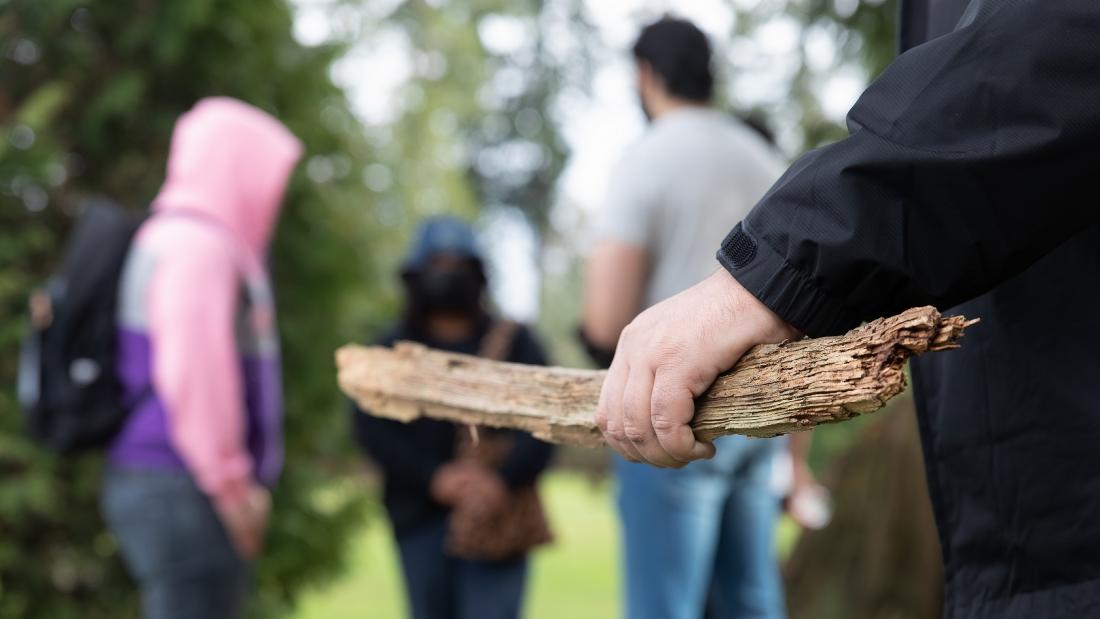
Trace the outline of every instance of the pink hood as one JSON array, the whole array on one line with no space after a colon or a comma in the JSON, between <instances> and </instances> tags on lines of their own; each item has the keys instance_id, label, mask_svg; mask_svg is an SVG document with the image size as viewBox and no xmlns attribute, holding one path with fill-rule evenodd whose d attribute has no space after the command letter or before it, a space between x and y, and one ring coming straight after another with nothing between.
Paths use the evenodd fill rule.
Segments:
<instances>
[{"instance_id":1,"label":"pink hood","mask_svg":"<svg viewBox=\"0 0 1100 619\"><path fill-rule=\"evenodd\" d=\"M135 298L134 323L121 329L135 338L130 356L122 359L120 366L147 367L161 407L148 409L143 427L139 416L132 425L135 438L127 444L155 450L163 436L193 475L199 487L223 507L242 501L254 480L272 482L281 464L281 393L273 312L262 263L278 214L287 182L303 147L278 120L251 106L229 98L203 99L177 121L169 155L167 178L152 206L155 212L189 212L219 222L227 235L181 217L152 217L140 231L131 260L150 259L155 266L143 284L134 283L120 298ZM238 323L242 310L242 282L253 292L247 309L251 350L242 350ZM250 433L255 429L264 447L252 451ZM160 409L167 431L158 430L157 413ZM248 384L246 374L263 377ZM142 338L147 336L147 352L142 353ZM247 370L251 364L264 370Z\"/></svg>"},{"instance_id":2,"label":"pink hood","mask_svg":"<svg viewBox=\"0 0 1100 619\"><path fill-rule=\"evenodd\" d=\"M178 120L173 133L167 169L167 178L153 204L154 211L185 210L194 211L222 222L242 240L255 257L262 257L266 250L279 212L288 179L302 152L301 143L281 122L255 107L231 98L218 97L202 99Z\"/></svg>"}]
</instances>

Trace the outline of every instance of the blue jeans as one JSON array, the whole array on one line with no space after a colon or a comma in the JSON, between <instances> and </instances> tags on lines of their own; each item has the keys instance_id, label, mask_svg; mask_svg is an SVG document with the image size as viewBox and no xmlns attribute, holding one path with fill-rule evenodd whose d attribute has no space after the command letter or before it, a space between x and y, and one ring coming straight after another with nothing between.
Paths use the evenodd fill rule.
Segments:
<instances>
[{"instance_id":1,"label":"blue jeans","mask_svg":"<svg viewBox=\"0 0 1100 619\"><path fill-rule=\"evenodd\" d=\"M775 527L779 513L779 499L770 486L771 464L775 452L785 441L731 436L716 440L717 452L715 459L693 463L681 469L661 469L616 458L625 563L625 617L632 619L699 619L705 615L720 619L779 619L786 615L780 574L774 549Z\"/></svg>"},{"instance_id":2,"label":"blue jeans","mask_svg":"<svg viewBox=\"0 0 1100 619\"><path fill-rule=\"evenodd\" d=\"M139 586L143 619L235 619L243 615L249 577L249 567L236 553L210 501L196 486L188 473L171 471L109 469L105 475L101 495L101 508L109 529L117 541L126 567Z\"/></svg>"},{"instance_id":3,"label":"blue jeans","mask_svg":"<svg viewBox=\"0 0 1100 619\"><path fill-rule=\"evenodd\" d=\"M412 619L516 619L520 615L527 568L527 557L507 561L493 562L470 561L444 554L446 521L440 520L396 536L403 567L410 611Z\"/></svg>"}]
</instances>

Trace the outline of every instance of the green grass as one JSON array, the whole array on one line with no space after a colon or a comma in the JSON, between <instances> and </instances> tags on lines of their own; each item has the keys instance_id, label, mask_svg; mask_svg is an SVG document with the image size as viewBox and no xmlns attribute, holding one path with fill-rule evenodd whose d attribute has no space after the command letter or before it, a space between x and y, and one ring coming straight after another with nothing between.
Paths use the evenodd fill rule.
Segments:
<instances>
[{"instance_id":1,"label":"green grass","mask_svg":"<svg viewBox=\"0 0 1100 619\"><path fill-rule=\"evenodd\" d=\"M618 531L611 492L606 482L594 483L576 473L556 472L546 476L541 487L557 538L554 544L537 552L531 569L524 617L528 619L557 619L572 617L616 617L618 613L619 580L618 561ZM293 619L399 619L406 616L402 579L391 533L384 518L374 518L353 542L353 550L347 574L331 586L309 593L302 600Z\"/></svg>"},{"instance_id":2,"label":"green grass","mask_svg":"<svg viewBox=\"0 0 1100 619\"><path fill-rule=\"evenodd\" d=\"M556 471L547 475L540 486L557 538L554 544L536 552L530 575L524 617L528 619L613 618L619 616L619 534L611 487L608 481L594 482L580 473ZM399 619L406 616L403 586L395 547L385 517L376 517L353 542L353 551L347 574L331 586L312 592L304 597L293 619ZM784 517L777 532L778 553L782 557L787 556L798 536L797 526Z\"/></svg>"}]
</instances>

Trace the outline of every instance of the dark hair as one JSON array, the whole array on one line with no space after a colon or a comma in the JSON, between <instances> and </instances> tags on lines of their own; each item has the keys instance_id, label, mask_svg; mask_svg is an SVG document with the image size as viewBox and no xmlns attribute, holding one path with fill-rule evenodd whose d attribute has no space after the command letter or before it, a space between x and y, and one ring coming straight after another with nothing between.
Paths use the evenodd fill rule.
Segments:
<instances>
[{"instance_id":1,"label":"dark hair","mask_svg":"<svg viewBox=\"0 0 1100 619\"><path fill-rule=\"evenodd\" d=\"M666 89L670 95L697 102L707 102L712 98L714 79L711 67L711 50L706 35L690 22L685 20L666 16L644 28L632 49L634 57L649 64L655 73L663 79Z\"/></svg>"}]
</instances>

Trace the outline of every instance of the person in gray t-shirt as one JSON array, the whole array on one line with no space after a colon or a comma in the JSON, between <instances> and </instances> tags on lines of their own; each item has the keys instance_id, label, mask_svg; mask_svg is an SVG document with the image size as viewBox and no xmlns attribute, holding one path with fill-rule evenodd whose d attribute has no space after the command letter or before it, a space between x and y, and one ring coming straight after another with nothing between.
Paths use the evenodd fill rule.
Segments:
<instances>
[{"instance_id":1,"label":"person in gray t-shirt","mask_svg":"<svg viewBox=\"0 0 1100 619\"><path fill-rule=\"evenodd\" d=\"M644 29L634 48L642 106L651 123L645 135L625 153L612 175L605 203L596 222L596 240L587 265L582 336L593 357L606 363L624 327L642 310L696 284L718 268L713 251L731 226L743 218L786 168L778 154L757 132L710 106L713 87L709 44L704 34L687 21L665 18ZM697 619L702 616L775 618L785 616L781 583L772 543L781 500L772 486L772 463L784 440L754 440L733 436L717 440L715 458L679 468L657 468L616 458L625 568L624 616L634 619ZM796 458L796 479L812 482L802 458ZM630 380L653 380L653 376L630 376Z\"/></svg>"}]
</instances>

